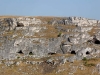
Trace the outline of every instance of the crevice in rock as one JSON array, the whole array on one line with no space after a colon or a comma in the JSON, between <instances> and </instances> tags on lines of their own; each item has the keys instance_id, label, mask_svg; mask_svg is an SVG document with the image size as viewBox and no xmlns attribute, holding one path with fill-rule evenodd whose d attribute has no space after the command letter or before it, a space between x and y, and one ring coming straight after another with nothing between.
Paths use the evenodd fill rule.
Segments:
<instances>
[{"instance_id":1,"label":"crevice in rock","mask_svg":"<svg viewBox=\"0 0 100 75\"><path fill-rule=\"evenodd\" d=\"M56 53L51 52L49 53L47 54L49 55L55 55Z\"/></svg>"},{"instance_id":2,"label":"crevice in rock","mask_svg":"<svg viewBox=\"0 0 100 75\"><path fill-rule=\"evenodd\" d=\"M68 42L71 42L70 39L71 38L68 38Z\"/></svg>"},{"instance_id":3,"label":"crevice in rock","mask_svg":"<svg viewBox=\"0 0 100 75\"><path fill-rule=\"evenodd\" d=\"M91 40L86 41L89 43L93 43L93 41Z\"/></svg>"},{"instance_id":4,"label":"crevice in rock","mask_svg":"<svg viewBox=\"0 0 100 75\"><path fill-rule=\"evenodd\" d=\"M60 48L63 54L65 54L65 53L62 47L63 46L63 42L60 46Z\"/></svg>"}]
</instances>

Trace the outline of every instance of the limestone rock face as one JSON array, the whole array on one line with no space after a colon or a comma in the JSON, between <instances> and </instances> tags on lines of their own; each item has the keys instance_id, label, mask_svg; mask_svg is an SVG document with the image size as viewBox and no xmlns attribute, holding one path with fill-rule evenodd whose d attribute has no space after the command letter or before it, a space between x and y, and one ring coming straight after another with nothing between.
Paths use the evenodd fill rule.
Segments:
<instances>
[{"instance_id":1,"label":"limestone rock face","mask_svg":"<svg viewBox=\"0 0 100 75\"><path fill-rule=\"evenodd\" d=\"M19 56L24 56L31 55L35 57L43 57L53 53L58 53L62 54L71 53L76 55L75 57L79 58L80 56L85 57L89 55L87 54L91 54L95 53L95 50L99 50L98 45L99 47L100 41L99 42L100 38L99 39L100 34L99 29L100 29L99 24L100 21L96 20L94 20L78 17L65 17L67 18L55 17L50 18L48 17L14 17L10 18L11 17L7 18L1 18L0 21L0 59L14 59L18 57ZM93 39L93 37L95 34L96 40ZM93 46L94 48L94 49L92 48Z\"/></svg>"}]
</instances>

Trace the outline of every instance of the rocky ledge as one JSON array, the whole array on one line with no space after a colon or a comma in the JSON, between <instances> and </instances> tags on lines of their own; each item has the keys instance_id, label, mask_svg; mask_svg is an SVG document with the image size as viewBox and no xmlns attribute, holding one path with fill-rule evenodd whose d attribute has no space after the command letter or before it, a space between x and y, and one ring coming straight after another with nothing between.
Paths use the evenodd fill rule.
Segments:
<instances>
[{"instance_id":1,"label":"rocky ledge","mask_svg":"<svg viewBox=\"0 0 100 75\"><path fill-rule=\"evenodd\" d=\"M19 57L31 56L36 58L47 57L51 55L58 54L70 54L74 55L67 58L64 58L64 62L65 61L73 62L75 60L82 60L84 57L89 58L100 57L99 52L100 54L100 30L100 22L99 20L95 20L79 17L2 17L0 19L0 60L7 59L11 60L16 59Z\"/></svg>"}]
</instances>

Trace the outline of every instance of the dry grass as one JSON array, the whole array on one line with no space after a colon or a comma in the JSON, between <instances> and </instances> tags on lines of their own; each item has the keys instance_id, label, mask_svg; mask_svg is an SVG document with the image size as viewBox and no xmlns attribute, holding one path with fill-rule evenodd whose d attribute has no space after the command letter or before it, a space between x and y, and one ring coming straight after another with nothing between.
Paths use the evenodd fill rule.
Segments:
<instances>
[{"instance_id":1,"label":"dry grass","mask_svg":"<svg viewBox=\"0 0 100 75\"><path fill-rule=\"evenodd\" d=\"M17 39L17 38L25 36L23 34L23 30L18 30L13 33L17 35L18 36L13 37L13 39Z\"/></svg>"},{"instance_id":2,"label":"dry grass","mask_svg":"<svg viewBox=\"0 0 100 75\"><path fill-rule=\"evenodd\" d=\"M57 28L56 30L52 25L42 25L46 27L46 29L42 30L39 32L34 32L36 33L32 36L24 36L27 38L56 38L58 34Z\"/></svg>"},{"instance_id":3,"label":"dry grass","mask_svg":"<svg viewBox=\"0 0 100 75\"><path fill-rule=\"evenodd\" d=\"M50 38L54 38L57 37L58 32L53 26L49 25L45 26L47 27L47 29L43 31L44 37Z\"/></svg>"},{"instance_id":4,"label":"dry grass","mask_svg":"<svg viewBox=\"0 0 100 75\"><path fill-rule=\"evenodd\" d=\"M65 54L67 55L59 54L54 54L56 55L51 55L48 57L43 58L39 59L36 59L29 57L26 59L21 60L22 62L18 65L13 64L13 65L8 67L3 64L0 64L0 75L25 75L26 72L26 75L67 75L71 72L73 71L72 67L73 66L78 67L76 66L80 66L81 63L85 69L83 70L82 70L79 68L77 68L76 73L75 71L74 75L92 75L91 73L92 73L93 69L95 69L96 63L97 65L100 61L100 59L91 59L84 61L76 61L73 63L66 62L66 63L61 65L58 63L55 65L51 64L47 64L46 62L41 63L40 65L38 64L25 64L26 61L46 61L48 59L55 57L66 56L64 57L74 56L71 54ZM9 31L3 32L5 33L1 36L11 36L15 34L18 36L16 36L12 39L20 38L18 37L22 37L24 36L24 38L37 38L35 37L40 38L54 38L58 37L59 33L59 32L54 26L50 25L42 25L40 26L44 26L48 29L45 29L37 33L34 34L36 35L30 36L26 36L23 35L23 31L22 30L14 31ZM76 26L74 25L59 25L64 29L70 29L72 30L76 28ZM47 22L51 21L54 17L40 17L39 16L35 18L40 19L43 21L47 21ZM93 27L93 28L89 33L91 36L95 34L99 29L96 29L99 27ZM16 16L0 16L0 18L16 18ZM72 31L68 32L61 32L64 34L75 34L75 32L71 32ZM37 41L33 41L33 43L36 43L37 44L41 42ZM14 60L16 62L20 61L19 57L20 58L19 56L18 59ZM62 18L58 17L55 17L58 21L59 20ZM96 72L94 73L93 74L94 75L99 75L98 72ZM66 70L58 72L58 70L61 70L64 69ZM0 46L2 46L2 43L0 43ZM71 66L68 65L73 65ZM18 15L17 17L19 17ZM7 26L6 24L5 26ZM59 73L56 73L57 72Z\"/></svg>"},{"instance_id":5,"label":"dry grass","mask_svg":"<svg viewBox=\"0 0 100 75\"><path fill-rule=\"evenodd\" d=\"M59 33L57 29L55 29L55 27L51 25L46 24L44 25L40 25L41 29L39 32L35 32L34 35L30 36L23 36L26 38L56 38L58 34ZM44 29L42 28L46 27L46 29Z\"/></svg>"},{"instance_id":6,"label":"dry grass","mask_svg":"<svg viewBox=\"0 0 100 75\"><path fill-rule=\"evenodd\" d=\"M34 40L32 42L37 44L41 44L39 43L41 42Z\"/></svg>"},{"instance_id":7,"label":"dry grass","mask_svg":"<svg viewBox=\"0 0 100 75\"><path fill-rule=\"evenodd\" d=\"M2 46L2 43L0 41L0 46Z\"/></svg>"},{"instance_id":8,"label":"dry grass","mask_svg":"<svg viewBox=\"0 0 100 75\"><path fill-rule=\"evenodd\" d=\"M65 29L75 29L77 27L74 25L64 25L60 24L59 26Z\"/></svg>"},{"instance_id":9,"label":"dry grass","mask_svg":"<svg viewBox=\"0 0 100 75\"><path fill-rule=\"evenodd\" d=\"M16 35L17 36L13 37L7 39L16 39L23 36L22 31L23 30L19 30L13 31L15 30L9 30L11 31L6 31L1 35L4 37L8 36L12 36L16 34Z\"/></svg>"},{"instance_id":10,"label":"dry grass","mask_svg":"<svg viewBox=\"0 0 100 75\"><path fill-rule=\"evenodd\" d=\"M12 31L5 31L2 36L5 36L3 37L8 36L12 36L14 33L13 29Z\"/></svg>"},{"instance_id":11,"label":"dry grass","mask_svg":"<svg viewBox=\"0 0 100 75\"><path fill-rule=\"evenodd\" d=\"M32 65L34 64L25 64L25 62L22 62L18 65L13 65L8 67L3 64L0 65L0 74L3 75L25 75L26 72L26 75L70 75L68 74L74 71L74 69L72 69L72 65L73 66L77 68L75 72L74 75L92 75L93 69L95 69L95 66L84 66L83 64L83 68L85 69L81 70L79 67L78 69L77 66L81 66L80 65L85 63L82 61L75 61L74 63L66 62L65 64L59 65L59 63L58 63L55 65L54 65L50 63L49 64L45 62L41 63L40 65L36 64ZM98 64L100 61L100 59L96 59L95 57L95 59L91 59L87 61L88 65L89 63ZM48 58L40 59L28 58L27 61L40 61L50 59ZM93 75L99 75L98 72L94 72ZM18 61L20 61L20 59L15 60ZM61 70L63 71L58 71Z\"/></svg>"},{"instance_id":12,"label":"dry grass","mask_svg":"<svg viewBox=\"0 0 100 75\"><path fill-rule=\"evenodd\" d=\"M5 15L7 16L0 16L0 18L14 18L23 17L25 16L14 16L8 15L10 16Z\"/></svg>"},{"instance_id":13,"label":"dry grass","mask_svg":"<svg viewBox=\"0 0 100 75\"><path fill-rule=\"evenodd\" d=\"M92 31L87 32L92 36L93 36L99 31L100 31L99 27L97 26L92 26L94 27L90 30Z\"/></svg>"},{"instance_id":14,"label":"dry grass","mask_svg":"<svg viewBox=\"0 0 100 75\"><path fill-rule=\"evenodd\" d=\"M63 17L59 17L49 16L36 16L35 18L42 20L40 21L44 21L48 22L54 19L59 20L63 19L61 18Z\"/></svg>"}]
</instances>

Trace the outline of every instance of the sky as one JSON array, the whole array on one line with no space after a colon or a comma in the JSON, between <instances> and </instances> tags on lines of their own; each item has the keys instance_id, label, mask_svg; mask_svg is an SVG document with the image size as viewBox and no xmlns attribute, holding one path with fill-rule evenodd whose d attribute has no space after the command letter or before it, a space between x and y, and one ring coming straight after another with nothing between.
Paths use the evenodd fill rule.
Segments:
<instances>
[{"instance_id":1,"label":"sky","mask_svg":"<svg viewBox=\"0 0 100 75\"><path fill-rule=\"evenodd\" d=\"M0 15L7 15L22 16L52 16L65 17L74 16L83 17L87 18L100 20L100 0L0 0Z\"/></svg>"}]
</instances>

